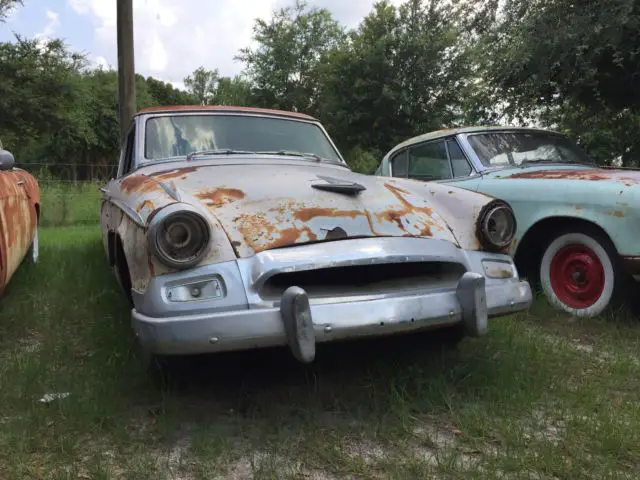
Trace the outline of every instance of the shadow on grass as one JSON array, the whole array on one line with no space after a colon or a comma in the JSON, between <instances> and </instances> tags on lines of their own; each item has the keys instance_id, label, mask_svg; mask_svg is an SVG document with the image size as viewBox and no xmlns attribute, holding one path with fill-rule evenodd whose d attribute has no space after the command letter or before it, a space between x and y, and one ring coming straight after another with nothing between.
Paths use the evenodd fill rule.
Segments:
<instances>
[{"instance_id":1,"label":"shadow on grass","mask_svg":"<svg viewBox=\"0 0 640 480\"><path fill-rule=\"evenodd\" d=\"M2 422L0 437L0 465L6 462L11 479L36 452L50 452L56 464L68 463L96 442L114 444L123 451L136 445L145 450L174 440L187 425L209 438L246 439L253 443L276 442L285 431L288 438L330 436L339 431L351 436L364 433L394 435L414 428L423 418L436 416L463 429L472 437L485 435L498 424L531 411L564 382L565 372L577 363L575 351L550 349L524 315L492 320L488 337L464 340L455 351L442 349L435 332L320 345L313 365L298 364L286 348L230 353L181 359L177 366L176 387L162 392L155 389L135 356L128 309L105 258L98 227L43 228L40 264L22 266L0 302L0 399ZM69 392L70 396L47 406L37 401L43 394L54 392Z\"/></svg>"},{"instance_id":2,"label":"shadow on grass","mask_svg":"<svg viewBox=\"0 0 640 480\"><path fill-rule=\"evenodd\" d=\"M532 392L543 389L553 376L554 362L522 339L526 333L519 320L509 318L492 321L493 332L486 338L465 340L456 351L443 351L438 341L438 334L430 333L321 345L315 363L309 366L297 363L285 348L202 356L179 360L177 388L162 393L154 390L135 358L127 308L105 259L97 227L59 229L43 232L41 264L21 269L9 288L1 306L3 346L17 355L3 370L4 380L18 385L4 390L0 395L18 411L36 397L50 391L71 391L73 396L60 404L62 409L70 408L78 418L76 427L89 428L94 424L107 425L112 416L126 415L127 407L138 404L162 405L162 411L171 410L171 416L180 422L230 412L247 418L302 415L330 410L364 421L377 421L392 415L406 415L413 411L448 411L472 398L486 403L488 408L503 397L531 399ZM37 343L37 352L29 355L19 348L20 341Z\"/></svg>"}]
</instances>

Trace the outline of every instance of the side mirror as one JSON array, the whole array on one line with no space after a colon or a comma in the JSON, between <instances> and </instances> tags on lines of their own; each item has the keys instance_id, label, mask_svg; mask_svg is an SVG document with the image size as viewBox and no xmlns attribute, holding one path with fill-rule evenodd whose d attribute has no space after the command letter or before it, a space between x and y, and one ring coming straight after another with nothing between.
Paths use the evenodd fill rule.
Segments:
<instances>
[{"instance_id":1,"label":"side mirror","mask_svg":"<svg viewBox=\"0 0 640 480\"><path fill-rule=\"evenodd\" d=\"M6 150L0 149L0 171L10 170L14 167L15 163L14 157L10 152Z\"/></svg>"}]
</instances>

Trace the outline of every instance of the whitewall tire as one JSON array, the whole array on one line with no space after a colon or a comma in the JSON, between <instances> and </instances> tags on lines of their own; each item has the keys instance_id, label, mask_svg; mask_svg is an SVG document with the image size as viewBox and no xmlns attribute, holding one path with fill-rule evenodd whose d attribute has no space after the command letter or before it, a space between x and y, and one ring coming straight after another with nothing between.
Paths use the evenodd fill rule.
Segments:
<instances>
[{"instance_id":1,"label":"whitewall tire","mask_svg":"<svg viewBox=\"0 0 640 480\"><path fill-rule=\"evenodd\" d=\"M539 276L542 288L552 305L578 317L591 317L601 314L610 304L621 279L616 277L615 251L601 235L583 233L575 231L561 234L548 244L544 251L540 265Z\"/></svg>"}]
</instances>

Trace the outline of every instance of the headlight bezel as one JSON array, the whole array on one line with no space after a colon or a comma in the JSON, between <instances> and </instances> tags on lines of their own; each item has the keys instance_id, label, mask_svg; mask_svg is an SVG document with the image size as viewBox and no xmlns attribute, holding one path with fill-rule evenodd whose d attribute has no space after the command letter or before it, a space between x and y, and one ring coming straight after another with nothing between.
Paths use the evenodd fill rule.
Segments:
<instances>
[{"instance_id":1,"label":"headlight bezel","mask_svg":"<svg viewBox=\"0 0 640 480\"><path fill-rule=\"evenodd\" d=\"M192 206L188 204L178 202L169 205L156 212L148 224L147 243L149 249L156 259L169 268L180 270L191 268L198 264L209 252L211 241L211 226L204 216ZM188 241L194 234L203 238L194 254L182 259L172 256L162 243L168 241L161 239L159 235L164 235L167 231L167 226L171 225L175 227L178 223L182 223L184 228L190 228L184 247L188 245Z\"/></svg>"},{"instance_id":2,"label":"headlight bezel","mask_svg":"<svg viewBox=\"0 0 640 480\"><path fill-rule=\"evenodd\" d=\"M495 199L488 203L483 207L477 220L476 235L482 247L490 252L503 252L510 246L514 239L517 229L517 221L512 208L506 201ZM493 239L490 230L490 221L503 212L507 212L511 223L511 229L510 233L500 240Z\"/></svg>"}]
</instances>

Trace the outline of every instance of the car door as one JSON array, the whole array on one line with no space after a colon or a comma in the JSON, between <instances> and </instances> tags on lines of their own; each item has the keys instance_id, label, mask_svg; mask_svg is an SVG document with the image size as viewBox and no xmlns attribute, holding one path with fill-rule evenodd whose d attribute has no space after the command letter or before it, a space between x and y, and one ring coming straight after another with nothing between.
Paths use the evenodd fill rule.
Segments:
<instances>
[{"instance_id":1,"label":"car door","mask_svg":"<svg viewBox=\"0 0 640 480\"><path fill-rule=\"evenodd\" d=\"M15 168L10 170L0 171L0 292L9 281L17 269L28 250L33 236L33 228L35 224L28 197L24 178Z\"/></svg>"},{"instance_id":2,"label":"car door","mask_svg":"<svg viewBox=\"0 0 640 480\"><path fill-rule=\"evenodd\" d=\"M470 190L477 190L481 176L476 173L454 137L413 145L397 153L390 161L390 170L391 176L426 181L431 181L450 184Z\"/></svg>"}]
</instances>

